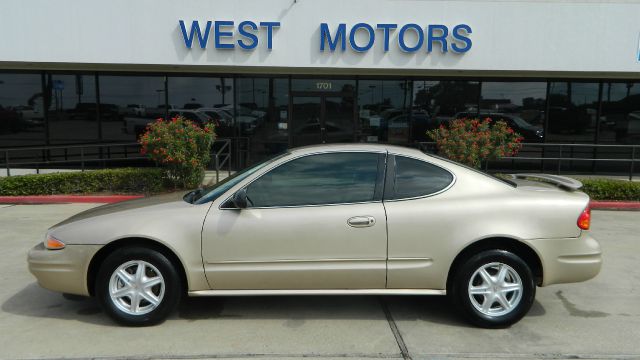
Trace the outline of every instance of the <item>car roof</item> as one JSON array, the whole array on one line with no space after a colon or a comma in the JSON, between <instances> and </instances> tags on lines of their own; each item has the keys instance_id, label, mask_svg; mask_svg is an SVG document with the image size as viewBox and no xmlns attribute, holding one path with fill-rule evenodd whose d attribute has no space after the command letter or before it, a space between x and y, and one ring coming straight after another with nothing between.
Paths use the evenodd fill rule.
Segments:
<instances>
[{"instance_id":1,"label":"car roof","mask_svg":"<svg viewBox=\"0 0 640 360\"><path fill-rule=\"evenodd\" d=\"M391 153L416 156L417 155L426 155L417 149L395 145L364 143L338 143L336 144L329 144L311 145L290 149L289 152L293 154L302 154L318 152L341 151L363 151L382 152L387 151Z\"/></svg>"}]
</instances>

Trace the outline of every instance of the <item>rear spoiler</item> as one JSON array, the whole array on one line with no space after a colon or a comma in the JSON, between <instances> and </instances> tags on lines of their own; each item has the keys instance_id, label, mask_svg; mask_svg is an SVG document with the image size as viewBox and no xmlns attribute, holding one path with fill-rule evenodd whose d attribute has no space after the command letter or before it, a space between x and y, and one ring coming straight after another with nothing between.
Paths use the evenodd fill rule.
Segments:
<instances>
[{"instance_id":1,"label":"rear spoiler","mask_svg":"<svg viewBox=\"0 0 640 360\"><path fill-rule=\"evenodd\" d=\"M580 189L583 185L580 181L570 178L562 176L543 174L521 173L519 174L511 174L512 179L525 179L530 180L539 181L552 184L569 191L576 191Z\"/></svg>"}]
</instances>

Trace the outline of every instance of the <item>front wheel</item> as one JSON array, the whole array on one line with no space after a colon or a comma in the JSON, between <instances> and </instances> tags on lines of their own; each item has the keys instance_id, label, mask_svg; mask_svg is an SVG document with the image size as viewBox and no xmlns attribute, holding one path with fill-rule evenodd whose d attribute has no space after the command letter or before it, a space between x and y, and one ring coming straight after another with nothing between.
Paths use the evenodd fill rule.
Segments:
<instances>
[{"instance_id":1,"label":"front wheel","mask_svg":"<svg viewBox=\"0 0 640 360\"><path fill-rule=\"evenodd\" d=\"M470 258L461 265L456 273L449 293L458 310L462 312L469 321L476 325L489 328L506 327L518 322L530 309L535 298L535 285L531 269L521 258L514 254L503 250L489 250L480 253Z\"/></svg>"},{"instance_id":2,"label":"front wheel","mask_svg":"<svg viewBox=\"0 0 640 360\"><path fill-rule=\"evenodd\" d=\"M150 249L139 247L127 247L116 250L105 259L98 273L96 281L96 295L106 313L119 323L131 326L144 326L156 324L164 320L176 306L180 298L181 290L180 278L173 264L161 253Z\"/></svg>"}]
</instances>

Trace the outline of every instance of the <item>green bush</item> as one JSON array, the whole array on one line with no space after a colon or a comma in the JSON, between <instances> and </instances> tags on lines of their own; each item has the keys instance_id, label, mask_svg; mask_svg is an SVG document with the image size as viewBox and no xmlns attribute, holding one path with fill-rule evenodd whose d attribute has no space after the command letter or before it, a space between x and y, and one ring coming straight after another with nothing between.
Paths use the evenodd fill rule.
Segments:
<instances>
[{"instance_id":1,"label":"green bush","mask_svg":"<svg viewBox=\"0 0 640 360\"><path fill-rule=\"evenodd\" d=\"M457 162L480 169L483 162L506 156L515 156L521 148L523 138L511 128L502 120L493 123L489 117L483 120L462 118L450 121L447 125L443 125L426 133L431 139L435 141L440 155Z\"/></svg>"},{"instance_id":2,"label":"green bush","mask_svg":"<svg viewBox=\"0 0 640 360\"><path fill-rule=\"evenodd\" d=\"M194 188L200 185L205 175L205 169L210 160L210 153L212 144L216 137L213 123L199 125L181 116L177 116L168 121L160 119L148 125L146 131L138 140L141 146L141 153L153 160L165 170L165 177L173 182L176 187Z\"/></svg>"},{"instance_id":3,"label":"green bush","mask_svg":"<svg viewBox=\"0 0 640 360\"><path fill-rule=\"evenodd\" d=\"M119 169L110 169L80 172L72 172L15 176L0 178L0 196L71 194L106 193L157 193L166 189L166 181L163 176L163 170L156 168L123 168Z\"/></svg>"},{"instance_id":4,"label":"green bush","mask_svg":"<svg viewBox=\"0 0 640 360\"><path fill-rule=\"evenodd\" d=\"M593 200L612 200L635 201L640 201L640 182L635 182L622 180L602 179L579 179L584 185L581 190L588 194Z\"/></svg>"}]
</instances>

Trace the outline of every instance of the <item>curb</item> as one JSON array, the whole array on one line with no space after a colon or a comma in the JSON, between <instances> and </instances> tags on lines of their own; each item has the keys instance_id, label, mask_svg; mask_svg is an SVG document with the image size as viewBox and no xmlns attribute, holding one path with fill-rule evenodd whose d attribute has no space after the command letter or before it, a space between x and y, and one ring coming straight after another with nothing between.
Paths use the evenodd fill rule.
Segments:
<instances>
[{"instance_id":1,"label":"curb","mask_svg":"<svg viewBox=\"0 0 640 360\"><path fill-rule=\"evenodd\" d=\"M54 204L77 203L115 203L128 200L143 198L145 195L35 195L33 196L0 196L0 204Z\"/></svg>"},{"instance_id":2,"label":"curb","mask_svg":"<svg viewBox=\"0 0 640 360\"><path fill-rule=\"evenodd\" d=\"M635 211L640 211L640 202L630 201L590 201L590 208L596 210L622 210L626 211L630 210Z\"/></svg>"}]
</instances>

